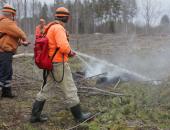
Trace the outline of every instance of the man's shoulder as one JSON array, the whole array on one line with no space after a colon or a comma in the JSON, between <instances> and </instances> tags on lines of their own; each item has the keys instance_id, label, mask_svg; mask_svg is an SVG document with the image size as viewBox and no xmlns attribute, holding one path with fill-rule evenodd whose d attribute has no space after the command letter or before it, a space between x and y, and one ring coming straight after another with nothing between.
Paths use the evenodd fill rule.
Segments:
<instances>
[{"instance_id":1,"label":"man's shoulder","mask_svg":"<svg viewBox=\"0 0 170 130\"><path fill-rule=\"evenodd\" d=\"M59 24L56 24L52 26L54 30L58 31L59 30L65 30L63 26Z\"/></svg>"},{"instance_id":2,"label":"man's shoulder","mask_svg":"<svg viewBox=\"0 0 170 130\"><path fill-rule=\"evenodd\" d=\"M55 23L55 22L50 26L53 28L59 29L64 27L58 23Z\"/></svg>"},{"instance_id":3,"label":"man's shoulder","mask_svg":"<svg viewBox=\"0 0 170 130\"><path fill-rule=\"evenodd\" d=\"M17 26L16 22L11 20L7 18L3 18L0 22L0 24L3 28L7 28L10 27L10 28L14 26Z\"/></svg>"},{"instance_id":4,"label":"man's shoulder","mask_svg":"<svg viewBox=\"0 0 170 130\"><path fill-rule=\"evenodd\" d=\"M7 18L6 18L2 20L2 24L5 26L9 27L13 26L17 26L17 23L16 22L11 20Z\"/></svg>"},{"instance_id":5,"label":"man's shoulder","mask_svg":"<svg viewBox=\"0 0 170 130\"><path fill-rule=\"evenodd\" d=\"M64 27L57 21L52 21L54 22L50 22L46 27L46 28L50 28L48 27L55 29L64 29Z\"/></svg>"}]
</instances>

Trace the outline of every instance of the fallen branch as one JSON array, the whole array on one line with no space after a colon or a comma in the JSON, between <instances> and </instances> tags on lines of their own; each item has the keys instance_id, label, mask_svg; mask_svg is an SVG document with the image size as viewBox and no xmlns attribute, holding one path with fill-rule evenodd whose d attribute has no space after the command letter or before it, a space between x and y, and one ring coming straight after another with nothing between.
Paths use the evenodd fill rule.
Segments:
<instances>
[{"instance_id":1,"label":"fallen branch","mask_svg":"<svg viewBox=\"0 0 170 130\"><path fill-rule=\"evenodd\" d=\"M22 54L17 54L12 57L14 58L27 57L33 57L35 55L32 53L20 53Z\"/></svg>"},{"instance_id":2,"label":"fallen branch","mask_svg":"<svg viewBox=\"0 0 170 130\"><path fill-rule=\"evenodd\" d=\"M85 94L83 95L88 97L89 96L110 96L111 98L111 96L115 97L115 95L113 95L106 93L97 92L95 91L96 92L83 91L78 91L78 93L83 94Z\"/></svg>"},{"instance_id":3,"label":"fallen branch","mask_svg":"<svg viewBox=\"0 0 170 130\"><path fill-rule=\"evenodd\" d=\"M104 90L94 87L78 87L81 89L85 89L98 91L104 93L109 94L115 96L129 96L131 95L127 95L119 93L111 92Z\"/></svg>"}]
</instances>

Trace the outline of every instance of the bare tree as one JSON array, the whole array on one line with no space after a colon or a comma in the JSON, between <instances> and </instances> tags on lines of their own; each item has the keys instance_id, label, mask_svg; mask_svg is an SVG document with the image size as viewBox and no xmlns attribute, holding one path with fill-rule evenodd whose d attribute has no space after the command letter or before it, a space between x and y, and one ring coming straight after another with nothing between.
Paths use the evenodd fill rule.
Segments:
<instances>
[{"instance_id":1,"label":"bare tree","mask_svg":"<svg viewBox=\"0 0 170 130\"><path fill-rule=\"evenodd\" d=\"M32 13L34 24L35 22L35 0L32 0ZM35 23L34 26L35 28Z\"/></svg>"},{"instance_id":2,"label":"bare tree","mask_svg":"<svg viewBox=\"0 0 170 130\"><path fill-rule=\"evenodd\" d=\"M76 29L75 30L76 38L77 50L79 49L78 41L79 27L79 0L75 0L76 7L75 5L76 8L75 13L76 11L76 16L75 14L76 18L75 24L76 26L75 27Z\"/></svg>"},{"instance_id":3,"label":"bare tree","mask_svg":"<svg viewBox=\"0 0 170 130\"><path fill-rule=\"evenodd\" d=\"M17 8L17 17L18 21L20 21L21 15L21 1L20 0L16 0Z\"/></svg>"},{"instance_id":4,"label":"bare tree","mask_svg":"<svg viewBox=\"0 0 170 130\"><path fill-rule=\"evenodd\" d=\"M137 13L137 7L136 0L122 0L121 7L122 5L122 16L124 25L124 29L127 34L128 30L128 25L129 21L131 24L133 21L133 19Z\"/></svg>"},{"instance_id":5,"label":"bare tree","mask_svg":"<svg viewBox=\"0 0 170 130\"><path fill-rule=\"evenodd\" d=\"M144 1L142 0L143 14L143 16L145 20L146 28L146 32L147 34L150 33L151 26L154 25L157 19L157 18L160 14L161 5L160 4L158 1L159 0L144 0Z\"/></svg>"}]
</instances>

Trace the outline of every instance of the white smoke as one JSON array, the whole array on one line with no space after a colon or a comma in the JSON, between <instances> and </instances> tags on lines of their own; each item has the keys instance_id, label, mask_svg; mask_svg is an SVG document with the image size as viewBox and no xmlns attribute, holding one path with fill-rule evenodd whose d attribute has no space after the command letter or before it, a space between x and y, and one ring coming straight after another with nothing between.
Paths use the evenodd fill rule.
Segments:
<instances>
[{"instance_id":1,"label":"white smoke","mask_svg":"<svg viewBox=\"0 0 170 130\"><path fill-rule=\"evenodd\" d=\"M122 77L125 78L130 77L134 79L144 80L147 81L145 80L150 80L150 79L146 77L132 71L129 71L129 70L114 64L108 62L104 60L96 58L92 56L89 56L89 55L78 52L77 53L78 55L82 57L88 58L89 60L88 65L86 69L86 77L88 77L104 73L108 72L107 73L108 80L110 78L118 77Z\"/></svg>"},{"instance_id":2,"label":"white smoke","mask_svg":"<svg viewBox=\"0 0 170 130\"><path fill-rule=\"evenodd\" d=\"M111 39L110 34L109 36L105 36L104 39L100 39L100 41L95 41L99 43L92 43L95 45L102 45L102 50L99 46L99 52L96 52L96 54L92 54L97 56L97 58L90 55L80 53L79 55L87 62L88 66L86 69L86 75L87 77L96 75L107 72L108 74L108 78L116 77L120 77L124 80L128 80L128 78L135 80L152 81L156 81L167 80L170 76L170 44L170 39L168 36L164 37L158 36L144 36L128 35L124 37L120 36L115 36ZM108 47L110 52L106 52L105 48L108 49Z\"/></svg>"}]
</instances>

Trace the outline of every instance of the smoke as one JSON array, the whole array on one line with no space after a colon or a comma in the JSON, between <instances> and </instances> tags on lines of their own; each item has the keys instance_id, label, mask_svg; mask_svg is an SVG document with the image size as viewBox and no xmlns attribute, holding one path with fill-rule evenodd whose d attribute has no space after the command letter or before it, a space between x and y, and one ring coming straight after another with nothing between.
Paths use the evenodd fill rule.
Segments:
<instances>
[{"instance_id":1,"label":"smoke","mask_svg":"<svg viewBox=\"0 0 170 130\"><path fill-rule=\"evenodd\" d=\"M86 75L87 77L100 74L106 72L108 73L107 77L110 78L116 77L120 77L124 80L143 80L147 81L160 80L167 80L170 75L170 44L169 46L170 39L158 36L145 36L137 37L136 35L132 35L127 37L123 37L122 36L122 41L118 40L114 39L115 43L116 42L117 46L113 45L112 48L110 47L112 54L108 55L109 54L105 55L95 54L100 57L96 58L88 55L82 54L80 52L80 56L88 58L89 59L85 62L88 62L88 66L86 69ZM103 54L102 50L98 51L102 54ZM123 41L124 44L120 46L122 42ZM107 39L105 39L105 42L107 42ZM110 46L112 44L110 43L109 43ZM107 43L105 43L107 47ZM102 48L103 50L106 48Z\"/></svg>"},{"instance_id":2,"label":"smoke","mask_svg":"<svg viewBox=\"0 0 170 130\"><path fill-rule=\"evenodd\" d=\"M113 58L114 59L113 62L118 64L118 65L122 67L140 74L150 78L150 79L157 80L163 80L167 79L170 75L170 48L169 41L165 41L170 39L159 38L153 37L146 37L146 39L142 39L142 41L138 42L136 41L140 39L135 39L128 44L130 44L129 49L127 46L125 53L123 53L123 54ZM141 42L145 44L141 45Z\"/></svg>"},{"instance_id":3,"label":"smoke","mask_svg":"<svg viewBox=\"0 0 170 130\"><path fill-rule=\"evenodd\" d=\"M123 79L125 78L126 79L130 77L130 79L136 79L143 80L147 81L145 80L151 80L146 77L132 71L130 71L127 69L114 64L108 62L104 60L96 58L92 56L89 56L89 55L78 52L77 53L78 55L82 57L88 58L89 60L88 67L87 65L86 72L86 77L88 77L104 73L108 72L107 73L106 77L109 79L111 79L115 77L119 77Z\"/></svg>"},{"instance_id":4,"label":"smoke","mask_svg":"<svg viewBox=\"0 0 170 130\"><path fill-rule=\"evenodd\" d=\"M104 71L106 67L105 65L100 63L96 63L93 61L92 60L89 64L89 66L87 66L86 71L86 77L89 77L103 73L104 73Z\"/></svg>"}]
</instances>

